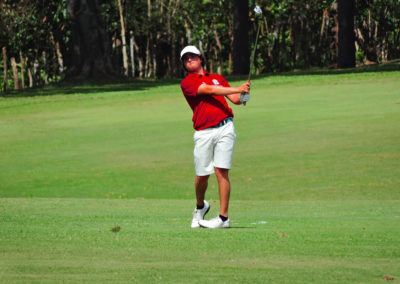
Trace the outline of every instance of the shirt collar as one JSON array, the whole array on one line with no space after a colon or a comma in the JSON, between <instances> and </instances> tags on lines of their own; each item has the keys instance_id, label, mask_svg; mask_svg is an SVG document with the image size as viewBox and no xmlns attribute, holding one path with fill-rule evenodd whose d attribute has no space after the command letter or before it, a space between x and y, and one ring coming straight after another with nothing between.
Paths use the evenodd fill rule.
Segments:
<instances>
[{"instance_id":1,"label":"shirt collar","mask_svg":"<svg viewBox=\"0 0 400 284\"><path fill-rule=\"evenodd\" d=\"M202 78L203 76L203 75L197 74L192 74L198 78ZM204 76L208 76L207 77L210 75L209 72L208 72L205 70L204 69Z\"/></svg>"}]
</instances>

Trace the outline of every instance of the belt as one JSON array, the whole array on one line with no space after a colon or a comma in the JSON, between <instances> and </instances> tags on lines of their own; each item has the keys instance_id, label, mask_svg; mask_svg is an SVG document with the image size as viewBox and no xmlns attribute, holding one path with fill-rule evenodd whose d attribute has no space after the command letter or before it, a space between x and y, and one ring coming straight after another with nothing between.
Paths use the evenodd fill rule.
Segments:
<instances>
[{"instance_id":1,"label":"belt","mask_svg":"<svg viewBox=\"0 0 400 284\"><path fill-rule=\"evenodd\" d=\"M233 121L233 118L231 117L229 117L223 120L219 123L216 125L209 127L210 128L217 128L222 126L228 123L229 122Z\"/></svg>"}]
</instances>

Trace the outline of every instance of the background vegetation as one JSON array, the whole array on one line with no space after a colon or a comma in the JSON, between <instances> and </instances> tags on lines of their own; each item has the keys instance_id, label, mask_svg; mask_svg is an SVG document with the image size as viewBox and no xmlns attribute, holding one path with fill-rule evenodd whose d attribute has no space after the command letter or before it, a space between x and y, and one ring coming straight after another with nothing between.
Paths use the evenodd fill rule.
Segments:
<instances>
[{"instance_id":1,"label":"background vegetation","mask_svg":"<svg viewBox=\"0 0 400 284\"><path fill-rule=\"evenodd\" d=\"M97 70L93 65L114 75L123 74L127 76L146 78L177 77L182 75L178 55L181 48L187 44L193 44L199 46L206 56L208 70L225 74L232 74L232 56L234 37L234 1L216 0L191 1L169 0L102 1L98 0L85 1L71 0L54 1L32 0L18 1L2 0L0 4L0 47L5 47L8 59L14 57L19 69L29 74L22 78L26 86L41 85L60 80L67 74L85 76ZM262 73L316 67L335 67L337 60L337 7L335 1L319 0L306 1L250 0L249 5L249 43L253 45L258 22L261 24L261 34L257 49L256 62L253 72ZM356 42L356 56L359 64L379 63L389 61L400 57L400 2L395 0L356 0L354 13ZM1 84L2 91L7 86L12 89L12 74L11 65L8 60L8 82ZM252 8L257 3L263 10L263 17L255 20ZM89 23L97 28L92 31L86 31L83 27ZM134 54L132 58L123 57L125 51L128 56ZM2 72L0 79L4 82L4 76ZM84 53L84 45L89 46ZM0 64L4 66L3 57Z\"/></svg>"}]
</instances>

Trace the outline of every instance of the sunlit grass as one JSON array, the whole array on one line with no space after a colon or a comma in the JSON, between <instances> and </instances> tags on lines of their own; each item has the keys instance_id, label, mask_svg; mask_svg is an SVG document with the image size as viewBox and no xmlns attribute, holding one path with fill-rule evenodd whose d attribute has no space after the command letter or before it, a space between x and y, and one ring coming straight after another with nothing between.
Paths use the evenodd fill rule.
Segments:
<instances>
[{"instance_id":1,"label":"sunlit grass","mask_svg":"<svg viewBox=\"0 0 400 284\"><path fill-rule=\"evenodd\" d=\"M0 208L3 213L0 222L1 273L3 282L101 282L188 282L201 283L205 281L239 283L247 282L312 283L371 283L380 282L384 276L400 276L399 227L400 201L232 201L232 229L223 230L189 229L193 202L182 200L160 200L50 199L20 199L1 199ZM212 201L210 216L217 213L216 203Z\"/></svg>"},{"instance_id":2,"label":"sunlit grass","mask_svg":"<svg viewBox=\"0 0 400 284\"><path fill-rule=\"evenodd\" d=\"M381 283L385 279L400 278L399 184L400 180L400 71L380 72L307 75L303 73L259 77L252 80L252 97L247 106L233 106L237 139L231 176L232 188L230 214L232 229L216 231L189 229L194 204L192 141L191 111L181 93L178 81L140 81L127 84L115 83L105 84L67 85L13 94L0 100L0 282L49 283L72 282L139 282L296 283ZM217 184L212 176L207 196L213 208L207 217L215 217L218 211ZM240 84L240 78L230 78L231 85Z\"/></svg>"},{"instance_id":3,"label":"sunlit grass","mask_svg":"<svg viewBox=\"0 0 400 284\"><path fill-rule=\"evenodd\" d=\"M193 177L192 136L191 111L181 93L178 81L163 85L153 82L92 86L92 90L84 87L58 87L47 91L53 95L30 97L0 98L0 181L0 197L81 197L104 198L112 191L118 196L125 193L127 198L192 198ZM231 175L234 197L238 199L286 200L307 199L377 199L397 199L399 195L397 188L400 183L400 115L400 72L310 75L285 75L261 77L252 81L252 98L247 106L234 106L237 143ZM216 189L216 183L212 178L209 188ZM211 190L211 198L217 198L216 190ZM230 81L234 85L241 81Z\"/></svg>"}]
</instances>

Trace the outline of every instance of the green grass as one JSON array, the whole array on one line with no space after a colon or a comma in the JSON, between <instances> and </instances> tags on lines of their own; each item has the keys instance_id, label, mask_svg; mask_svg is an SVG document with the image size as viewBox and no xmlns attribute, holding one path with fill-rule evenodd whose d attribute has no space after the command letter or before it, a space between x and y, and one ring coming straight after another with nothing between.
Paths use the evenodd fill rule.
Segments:
<instances>
[{"instance_id":1,"label":"green grass","mask_svg":"<svg viewBox=\"0 0 400 284\"><path fill-rule=\"evenodd\" d=\"M259 77L252 81L252 99L246 107L234 106L236 132L238 137L231 174L232 190L230 216L233 228L219 231L191 230L189 226L194 203L191 111L181 93L178 80L99 84L66 85L9 94L0 100L0 282L95 282L161 282L366 283L381 282L384 275L400 277L400 71L394 70L384 72L346 73L288 74ZM214 176L210 181L207 197L212 203L211 218L218 213L217 186ZM238 78L231 78L232 85L240 84ZM110 230L120 225L120 233Z\"/></svg>"},{"instance_id":2,"label":"green grass","mask_svg":"<svg viewBox=\"0 0 400 284\"><path fill-rule=\"evenodd\" d=\"M0 99L0 178L0 197L59 197L104 198L113 193L117 196L123 195L129 198L192 198L193 169L191 112L181 93L178 82L163 85L149 82L140 84L75 87L76 94L73 87L44 90L54 95ZM232 179L235 199L289 200L306 199L377 199L399 199L397 188L400 182L400 117L399 72L328 75L273 76L253 80L252 100L247 107L234 107L236 128L238 136ZM216 188L216 182L209 186Z\"/></svg>"},{"instance_id":3,"label":"green grass","mask_svg":"<svg viewBox=\"0 0 400 284\"><path fill-rule=\"evenodd\" d=\"M17 281L66 282L155 282L202 283L206 282L239 283L261 282L286 283L379 283L384 275L399 275L400 269L399 229L400 201L232 201L233 229L212 231L203 229L193 230L189 228L192 203L184 200L114 200L82 199L20 199L4 199L1 204L3 212L0 244L2 252L1 279L5 282ZM212 202L211 215L217 212L216 205ZM121 227L119 232L110 231L117 226Z\"/></svg>"}]
</instances>

